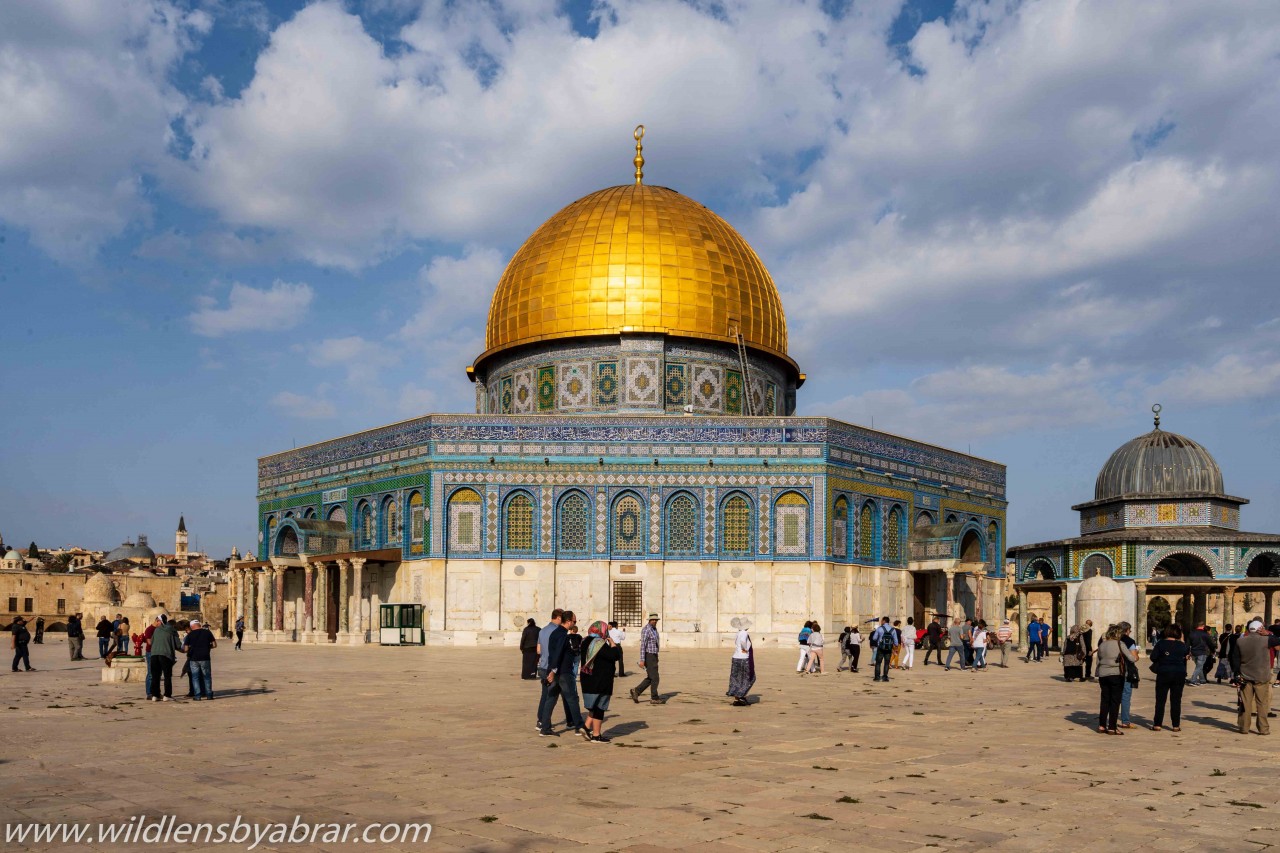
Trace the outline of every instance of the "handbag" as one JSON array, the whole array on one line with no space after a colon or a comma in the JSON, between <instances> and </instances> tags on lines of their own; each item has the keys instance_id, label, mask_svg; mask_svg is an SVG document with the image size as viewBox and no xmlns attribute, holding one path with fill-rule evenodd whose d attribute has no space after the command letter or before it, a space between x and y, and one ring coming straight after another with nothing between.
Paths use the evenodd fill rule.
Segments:
<instances>
[{"instance_id":1,"label":"handbag","mask_svg":"<svg viewBox=\"0 0 1280 853\"><path fill-rule=\"evenodd\" d=\"M1118 662L1125 675L1126 682L1135 687L1140 683L1140 675L1136 663L1128 658L1124 644L1120 643L1120 652L1118 656Z\"/></svg>"}]
</instances>

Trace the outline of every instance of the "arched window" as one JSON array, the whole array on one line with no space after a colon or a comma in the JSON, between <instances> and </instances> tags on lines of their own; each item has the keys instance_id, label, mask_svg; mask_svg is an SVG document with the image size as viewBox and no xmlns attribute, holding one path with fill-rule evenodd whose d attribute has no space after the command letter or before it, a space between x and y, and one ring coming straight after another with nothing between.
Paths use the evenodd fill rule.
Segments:
<instances>
[{"instance_id":1,"label":"arched window","mask_svg":"<svg viewBox=\"0 0 1280 853\"><path fill-rule=\"evenodd\" d=\"M875 534L875 509L871 501L863 504L859 513L858 530L858 559L869 560L874 560Z\"/></svg>"},{"instance_id":2,"label":"arched window","mask_svg":"<svg viewBox=\"0 0 1280 853\"><path fill-rule=\"evenodd\" d=\"M304 510L302 518L307 519L314 519L316 516L316 512L314 508L309 507Z\"/></svg>"},{"instance_id":3,"label":"arched window","mask_svg":"<svg viewBox=\"0 0 1280 853\"><path fill-rule=\"evenodd\" d=\"M277 543L277 554L280 556L297 556L299 553L299 540L296 530L291 526L286 526L281 531Z\"/></svg>"},{"instance_id":4,"label":"arched window","mask_svg":"<svg viewBox=\"0 0 1280 853\"><path fill-rule=\"evenodd\" d=\"M735 494L726 500L722 506L720 523L722 552L729 555L744 556L752 553L752 512L751 505L745 497L739 494Z\"/></svg>"},{"instance_id":5,"label":"arched window","mask_svg":"<svg viewBox=\"0 0 1280 853\"><path fill-rule=\"evenodd\" d=\"M416 554L424 554L425 528L425 520L424 501L422 493L415 490L409 497L410 552Z\"/></svg>"},{"instance_id":6,"label":"arched window","mask_svg":"<svg viewBox=\"0 0 1280 853\"><path fill-rule=\"evenodd\" d=\"M505 551L527 552L533 550L533 504L529 494L522 492L517 492L508 499L504 524L505 536Z\"/></svg>"},{"instance_id":7,"label":"arched window","mask_svg":"<svg viewBox=\"0 0 1280 853\"><path fill-rule=\"evenodd\" d=\"M634 554L643 552L643 508L639 500L635 495L627 494L615 502L613 525L613 554Z\"/></svg>"},{"instance_id":8,"label":"arched window","mask_svg":"<svg viewBox=\"0 0 1280 853\"><path fill-rule=\"evenodd\" d=\"M451 495L448 505L448 544L450 553L479 553L481 549L482 515L482 501L479 493L472 489L465 488L458 490Z\"/></svg>"},{"instance_id":9,"label":"arched window","mask_svg":"<svg viewBox=\"0 0 1280 853\"><path fill-rule=\"evenodd\" d=\"M372 506L364 501L357 510L358 518L359 548L371 548L374 542L375 532L375 521Z\"/></svg>"},{"instance_id":10,"label":"arched window","mask_svg":"<svg viewBox=\"0 0 1280 853\"><path fill-rule=\"evenodd\" d=\"M843 495L836 499L833 507L831 540L832 544L832 552L835 557L842 558L847 557L848 523L848 501Z\"/></svg>"},{"instance_id":11,"label":"arched window","mask_svg":"<svg viewBox=\"0 0 1280 853\"><path fill-rule=\"evenodd\" d=\"M560 503L558 521L558 551L562 553L572 553L583 554L588 552L589 534L589 505L586 496L580 492L574 491L564 496Z\"/></svg>"},{"instance_id":12,"label":"arched window","mask_svg":"<svg viewBox=\"0 0 1280 853\"><path fill-rule=\"evenodd\" d=\"M885 533L884 558L887 563L896 565L902 561L901 535L901 521L902 517L900 509L895 506L890 511L887 521L887 526Z\"/></svg>"},{"instance_id":13,"label":"arched window","mask_svg":"<svg viewBox=\"0 0 1280 853\"><path fill-rule=\"evenodd\" d=\"M1100 554L1091 554L1084 562L1082 568L1082 577L1085 579L1100 575L1104 577L1113 577L1113 565L1111 560L1107 556Z\"/></svg>"},{"instance_id":14,"label":"arched window","mask_svg":"<svg viewBox=\"0 0 1280 853\"><path fill-rule=\"evenodd\" d=\"M946 517L946 523L950 524L954 523L958 523L958 517L954 514L948 514Z\"/></svg>"},{"instance_id":15,"label":"arched window","mask_svg":"<svg viewBox=\"0 0 1280 853\"><path fill-rule=\"evenodd\" d=\"M935 523L933 515L927 511L921 511L916 517L914 527L919 528L933 525Z\"/></svg>"},{"instance_id":16,"label":"arched window","mask_svg":"<svg viewBox=\"0 0 1280 853\"><path fill-rule=\"evenodd\" d=\"M775 538L775 553L779 556L808 556L808 501L804 496L796 492L787 492L777 499L774 506L775 512L774 530Z\"/></svg>"},{"instance_id":17,"label":"arched window","mask_svg":"<svg viewBox=\"0 0 1280 853\"><path fill-rule=\"evenodd\" d=\"M988 523L987 530L988 562L992 568L999 566L1000 562L998 558L999 548L998 525L993 521Z\"/></svg>"},{"instance_id":18,"label":"arched window","mask_svg":"<svg viewBox=\"0 0 1280 853\"><path fill-rule=\"evenodd\" d=\"M383 544L392 545L400 544L401 536L401 527L399 505L395 497L388 497L383 503L382 507L383 533Z\"/></svg>"},{"instance_id":19,"label":"arched window","mask_svg":"<svg viewBox=\"0 0 1280 853\"><path fill-rule=\"evenodd\" d=\"M336 505L331 508L328 513L327 520L338 522L345 524L347 521L347 517L345 507L341 505Z\"/></svg>"},{"instance_id":20,"label":"arched window","mask_svg":"<svg viewBox=\"0 0 1280 853\"><path fill-rule=\"evenodd\" d=\"M682 493L671 499L667 505L666 536L667 553L675 555L692 555L698 553L699 523L699 514L696 502L691 495Z\"/></svg>"}]
</instances>

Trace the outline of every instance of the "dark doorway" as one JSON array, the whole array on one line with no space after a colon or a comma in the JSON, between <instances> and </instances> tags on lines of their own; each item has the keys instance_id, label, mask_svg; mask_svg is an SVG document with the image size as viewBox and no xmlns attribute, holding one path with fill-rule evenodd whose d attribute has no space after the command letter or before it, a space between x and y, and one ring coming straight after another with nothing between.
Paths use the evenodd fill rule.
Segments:
<instances>
[{"instance_id":1,"label":"dark doorway","mask_svg":"<svg viewBox=\"0 0 1280 853\"><path fill-rule=\"evenodd\" d=\"M921 626L925 624L925 613L931 577L929 573L918 572L913 574L913 613L916 625Z\"/></svg>"},{"instance_id":2,"label":"dark doorway","mask_svg":"<svg viewBox=\"0 0 1280 853\"><path fill-rule=\"evenodd\" d=\"M1149 628L1156 628L1162 631L1172 623L1172 611L1168 600L1161 596L1155 596L1150 599L1147 605L1147 620Z\"/></svg>"},{"instance_id":3,"label":"dark doorway","mask_svg":"<svg viewBox=\"0 0 1280 853\"><path fill-rule=\"evenodd\" d=\"M326 615L326 631L329 641L336 641L339 623L339 569L335 566L328 566L325 570L327 574L325 587L327 600L325 609Z\"/></svg>"},{"instance_id":4,"label":"dark doorway","mask_svg":"<svg viewBox=\"0 0 1280 853\"><path fill-rule=\"evenodd\" d=\"M1274 555L1268 554L1260 554L1250 562L1245 576L1252 578L1273 578L1280 577L1280 563Z\"/></svg>"},{"instance_id":5,"label":"dark doorway","mask_svg":"<svg viewBox=\"0 0 1280 853\"><path fill-rule=\"evenodd\" d=\"M963 538L961 542L960 553L960 563L983 563L982 546L980 538L977 532L970 530Z\"/></svg>"}]
</instances>

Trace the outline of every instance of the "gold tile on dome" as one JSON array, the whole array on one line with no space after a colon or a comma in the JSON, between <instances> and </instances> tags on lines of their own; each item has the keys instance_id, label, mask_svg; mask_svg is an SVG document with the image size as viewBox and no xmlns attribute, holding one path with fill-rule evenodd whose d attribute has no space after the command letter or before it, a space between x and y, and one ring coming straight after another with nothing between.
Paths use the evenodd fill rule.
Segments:
<instances>
[{"instance_id":1,"label":"gold tile on dome","mask_svg":"<svg viewBox=\"0 0 1280 853\"><path fill-rule=\"evenodd\" d=\"M620 331L623 327L666 330L677 335L726 341L729 315L737 316L749 344L785 355L787 344L785 321L778 294L766 269L747 243L730 226L711 211L675 191L660 187L630 185L602 190L577 201L552 217L527 240L507 267L491 303L486 349L503 349L541 336L563 337Z\"/></svg>"}]
</instances>

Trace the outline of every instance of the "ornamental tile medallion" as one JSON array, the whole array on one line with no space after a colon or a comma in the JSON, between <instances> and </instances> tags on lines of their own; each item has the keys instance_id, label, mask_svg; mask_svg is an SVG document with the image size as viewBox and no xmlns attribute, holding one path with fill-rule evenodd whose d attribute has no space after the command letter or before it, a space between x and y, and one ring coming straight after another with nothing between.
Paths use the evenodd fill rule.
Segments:
<instances>
[{"instance_id":1,"label":"ornamental tile medallion","mask_svg":"<svg viewBox=\"0 0 1280 853\"><path fill-rule=\"evenodd\" d=\"M538 367L537 374L537 408L539 412L545 412L554 411L556 403L556 372L555 365Z\"/></svg>"},{"instance_id":2,"label":"ornamental tile medallion","mask_svg":"<svg viewBox=\"0 0 1280 853\"><path fill-rule=\"evenodd\" d=\"M590 408L591 401L590 365L586 363L567 363L560 365L558 373L558 393L557 408L564 410L585 409Z\"/></svg>"},{"instance_id":3,"label":"ornamental tile medallion","mask_svg":"<svg viewBox=\"0 0 1280 853\"><path fill-rule=\"evenodd\" d=\"M617 406L618 400L618 366L616 362L601 362L595 365L596 373L594 390L596 405L601 408Z\"/></svg>"},{"instance_id":4,"label":"ornamental tile medallion","mask_svg":"<svg viewBox=\"0 0 1280 853\"><path fill-rule=\"evenodd\" d=\"M683 364L676 364L668 363L666 367L665 394L665 405L669 408L683 408L688 402L688 384L686 376L687 366Z\"/></svg>"},{"instance_id":5,"label":"ornamental tile medallion","mask_svg":"<svg viewBox=\"0 0 1280 853\"><path fill-rule=\"evenodd\" d=\"M624 359L626 378L624 389L624 406L657 406L660 399L660 383L658 371L659 358L646 356L644 357L628 357Z\"/></svg>"},{"instance_id":6,"label":"ornamental tile medallion","mask_svg":"<svg viewBox=\"0 0 1280 853\"><path fill-rule=\"evenodd\" d=\"M724 408L724 370L718 366L698 365L694 369L690 387L691 399L695 408L702 411L722 412Z\"/></svg>"},{"instance_id":7,"label":"ornamental tile medallion","mask_svg":"<svg viewBox=\"0 0 1280 853\"><path fill-rule=\"evenodd\" d=\"M534 380L532 370L521 370L514 375L514 400L512 414L530 414L534 412L535 398Z\"/></svg>"}]
</instances>

